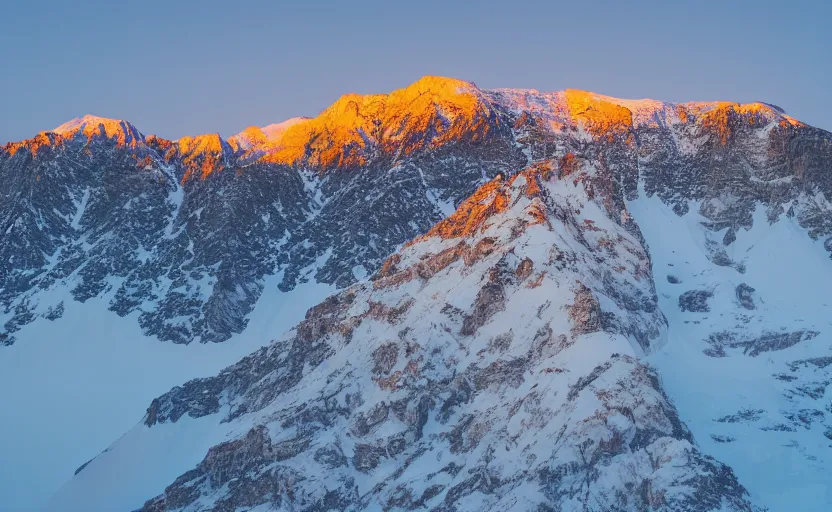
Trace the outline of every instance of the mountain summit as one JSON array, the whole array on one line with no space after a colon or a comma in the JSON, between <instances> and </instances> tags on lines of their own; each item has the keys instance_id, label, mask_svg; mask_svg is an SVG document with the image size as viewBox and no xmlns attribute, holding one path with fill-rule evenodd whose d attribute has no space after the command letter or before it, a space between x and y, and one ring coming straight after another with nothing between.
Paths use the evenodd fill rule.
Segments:
<instances>
[{"instance_id":1,"label":"mountain summit","mask_svg":"<svg viewBox=\"0 0 832 512\"><path fill-rule=\"evenodd\" d=\"M125 144L130 145L143 140L143 137L133 125L127 122L123 121L104 118L91 115L86 115L67 122L50 131L66 138L71 138L81 134L89 139L95 136L101 136L110 139L115 139L121 145Z\"/></svg>"}]
</instances>

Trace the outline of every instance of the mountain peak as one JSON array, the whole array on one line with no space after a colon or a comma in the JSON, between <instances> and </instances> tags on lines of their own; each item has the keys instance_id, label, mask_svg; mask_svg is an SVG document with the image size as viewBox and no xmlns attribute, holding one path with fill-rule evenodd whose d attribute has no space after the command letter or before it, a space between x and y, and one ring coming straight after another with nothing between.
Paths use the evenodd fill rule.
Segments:
<instances>
[{"instance_id":1,"label":"mountain peak","mask_svg":"<svg viewBox=\"0 0 832 512\"><path fill-rule=\"evenodd\" d=\"M312 118L300 116L302 117L294 117L278 123L274 123L261 128L263 132L269 140L276 140L289 128L294 125L311 119Z\"/></svg>"},{"instance_id":2,"label":"mountain peak","mask_svg":"<svg viewBox=\"0 0 832 512\"><path fill-rule=\"evenodd\" d=\"M50 131L60 135L64 138L75 138L79 133L87 137L88 140L95 136L102 136L108 139L116 139L119 145L133 145L143 140L143 136L131 123L121 120L100 117L94 115L88 114L81 117L74 118Z\"/></svg>"},{"instance_id":3,"label":"mountain peak","mask_svg":"<svg viewBox=\"0 0 832 512\"><path fill-rule=\"evenodd\" d=\"M192 136L186 136L181 138L176 141L179 145L182 152L191 152L198 149L200 150L221 151L225 142L218 133L211 133Z\"/></svg>"},{"instance_id":4,"label":"mountain peak","mask_svg":"<svg viewBox=\"0 0 832 512\"><path fill-rule=\"evenodd\" d=\"M247 151L253 149L266 149L278 141L287 129L299 123L310 120L308 117L294 117L281 122L270 124L264 127L254 126L250 126L238 133L228 138L228 143L236 150L240 150Z\"/></svg>"},{"instance_id":5,"label":"mountain peak","mask_svg":"<svg viewBox=\"0 0 832 512\"><path fill-rule=\"evenodd\" d=\"M564 92L570 117L574 120L582 120L592 134L598 135L602 133L627 130L633 126L633 114L630 109L606 98L587 91L569 89Z\"/></svg>"},{"instance_id":6,"label":"mountain peak","mask_svg":"<svg viewBox=\"0 0 832 512\"><path fill-rule=\"evenodd\" d=\"M276 163L293 164L303 160L323 167L359 165L365 161L367 152L379 149L388 154L409 154L420 148L466 137L477 139L483 137L490 127L484 120L493 114L484 97L473 83L450 78L426 76L406 87L387 94L364 95L349 93L342 96L315 118L287 127L267 159Z\"/></svg>"},{"instance_id":7,"label":"mountain peak","mask_svg":"<svg viewBox=\"0 0 832 512\"><path fill-rule=\"evenodd\" d=\"M454 78L430 75L425 75L404 89L407 90L424 92L428 91L436 93L450 92L452 94L457 94L461 91L469 91L477 90L477 86L472 82Z\"/></svg>"},{"instance_id":8,"label":"mountain peak","mask_svg":"<svg viewBox=\"0 0 832 512\"><path fill-rule=\"evenodd\" d=\"M126 121L104 118L88 114L70 120L51 130L41 132L34 137L17 142L11 142L2 147L6 153L13 156L22 149L27 149L33 156L37 156L41 149L56 146L61 146L67 141L74 140L82 136L86 138L85 143L95 138L101 138L115 141L118 146L128 146L133 147L145 140L144 136L131 124Z\"/></svg>"},{"instance_id":9,"label":"mountain peak","mask_svg":"<svg viewBox=\"0 0 832 512\"><path fill-rule=\"evenodd\" d=\"M198 174L203 180L209 175L225 168L227 158L232 152L232 146L216 133L180 138L176 143L178 150L178 154L181 159L186 171L182 179L182 184Z\"/></svg>"},{"instance_id":10,"label":"mountain peak","mask_svg":"<svg viewBox=\"0 0 832 512\"><path fill-rule=\"evenodd\" d=\"M49 131L60 134L73 133L82 128L88 124L97 125L101 124L112 125L122 122L119 120L97 116L92 114L86 114L80 117L76 117Z\"/></svg>"}]
</instances>

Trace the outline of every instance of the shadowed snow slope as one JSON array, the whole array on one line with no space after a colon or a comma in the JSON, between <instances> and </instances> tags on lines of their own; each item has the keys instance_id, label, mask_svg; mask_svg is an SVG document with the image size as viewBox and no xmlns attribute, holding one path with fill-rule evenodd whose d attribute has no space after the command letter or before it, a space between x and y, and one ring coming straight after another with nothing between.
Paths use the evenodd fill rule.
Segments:
<instances>
[{"instance_id":1,"label":"shadowed snow slope","mask_svg":"<svg viewBox=\"0 0 832 512\"><path fill-rule=\"evenodd\" d=\"M143 511L194 510L235 510L263 505L265 510L393 509L486 510L614 510L751 510L746 493L729 468L701 453L664 393L655 372L636 358L661 346L667 324L657 305L648 257L637 228L627 216L587 197L586 184L560 179L547 162L516 175L506 184L497 179L483 186L450 217L388 259L369 282L354 285L309 310L305 320L279 340L210 378L191 381L153 401L144 422L86 467L53 501L53 510L141 507L135 488L162 494L144 504ZM215 443L201 461L159 448L179 437L190 447L212 438ZM194 466L163 488L158 475L184 459ZM115 468L123 468L132 478L113 481ZM135 453L153 453L137 463Z\"/></svg>"},{"instance_id":2,"label":"shadowed snow slope","mask_svg":"<svg viewBox=\"0 0 832 512\"><path fill-rule=\"evenodd\" d=\"M0 410L17 412L0 423L0 438L3 442L0 478L3 483L3 510L25 511L42 504L84 463L137 422L147 401L187 379L211 375L282 333L303 317L304 310L333 291L329 286L307 284L285 294L276 290L276 282L271 282L263 301L253 314L248 330L230 343L187 346L161 343L156 338L144 336L133 318L122 318L107 311L105 300L94 299L83 304L72 301L67 287L53 292L54 299L67 305L58 319L40 318L19 332L20 343L5 348L0 361L0 388L7 390L0 395ZM181 447L174 451L164 450L187 467L187 458L181 457ZM32 491L33 482L37 482L37 492ZM109 475L123 475L120 470ZM105 507L91 510L114 510Z\"/></svg>"},{"instance_id":3,"label":"shadowed snow slope","mask_svg":"<svg viewBox=\"0 0 832 512\"><path fill-rule=\"evenodd\" d=\"M724 231L713 232L702 225L708 221L697 213L700 205L691 205L691 213L679 218L656 198L643 197L630 204L630 209L650 244L659 302L669 321L669 341L664 349L649 359L660 371L667 389L677 404L682 417L706 451L733 467L741 481L747 486L755 502L773 510L827 510L832 502L830 446L832 442L832 405L823 390L832 380L832 345L829 341L832 306L828 292L832 287L832 266L822 244L805 236L793 218L770 223L761 208L753 214L753 228L740 230L726 254L742 264L740 273L735 267L716 264L710 260L709 239L724 237ZM693 289L707 291L706 311L682 311L679 298Z\"/></svg>"}]
</instances>

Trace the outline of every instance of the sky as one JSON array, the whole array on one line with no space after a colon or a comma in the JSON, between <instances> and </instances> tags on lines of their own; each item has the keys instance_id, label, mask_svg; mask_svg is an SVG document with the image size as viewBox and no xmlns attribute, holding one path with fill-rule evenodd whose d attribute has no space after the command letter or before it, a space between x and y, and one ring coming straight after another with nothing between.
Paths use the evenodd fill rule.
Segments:
<instances>
[{"instance_id":1,"label":"sky","mask_svg":"<svg viewBox=\"0 0 832 512\"><path fill-rule=\"evenodd\" d=\"M314 116L344 93L382 93L406 86L424 75L443 75L472 81L482 88L511 87L548 91L576 88L624 98L649 98L672 101L715 100L774 103L804 122L832 131L832 29L832 3L824 0L697 2L479 1L262 1L169 0L54 2L4 2L0 19L0 48L4 57L0 77L0 143L28 138L86 113L131 121L144 134L154 133L167 138L217 132L227 137L251 125L265 125L296 116Z\"/></svg>"}]
</instances>

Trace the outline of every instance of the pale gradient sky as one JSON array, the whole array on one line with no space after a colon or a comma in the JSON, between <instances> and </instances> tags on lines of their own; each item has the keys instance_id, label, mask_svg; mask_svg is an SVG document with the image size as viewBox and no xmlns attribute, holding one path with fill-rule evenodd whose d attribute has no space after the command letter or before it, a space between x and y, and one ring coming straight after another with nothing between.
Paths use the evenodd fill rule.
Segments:
<instances>
[{"instance_id":1,"label":"pale gradient sky","mask_svg":"<svg viewBox=\"0 0 832 512\"><path fill-rule=\"evenodd\" d=\"M695 100L764 101L777 104L798 119L832 131L832 2L816 0L741 2L623 2L423 1L254 1L224 2L179 0L4 2L0 11L0 46L4 56L0 82L0 142L23 139L86 113L129 120L143 132L171 138L209 132L231 135L250 125L264 125L300 115L314 116L344 92L375 93L402 87L429 73L474 81L482 88L511 87L551 90L579 88L619 97L682 101Z\"/></svg>"}]
</instances>

